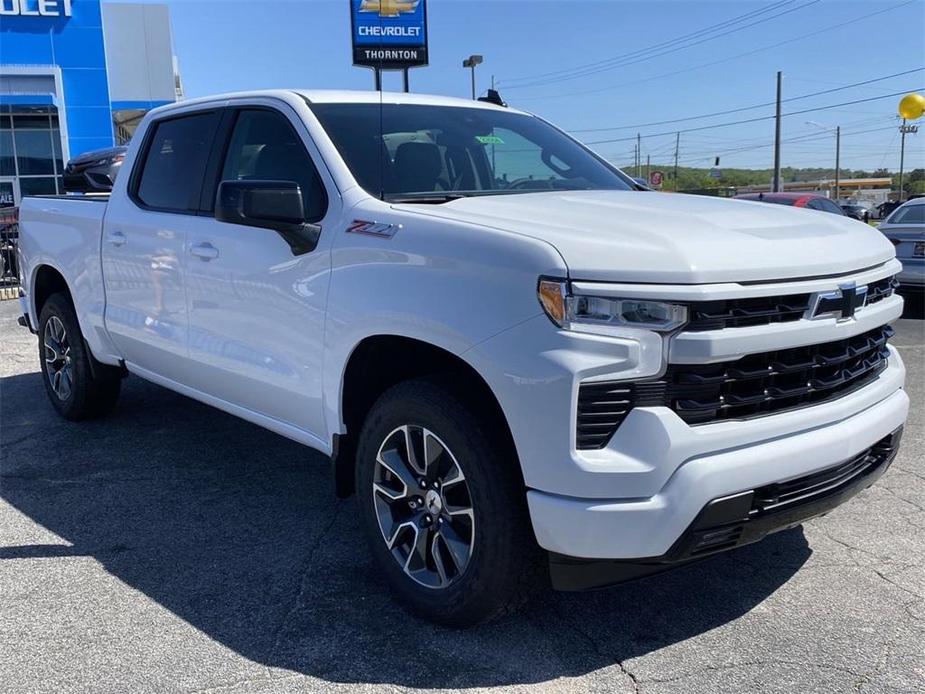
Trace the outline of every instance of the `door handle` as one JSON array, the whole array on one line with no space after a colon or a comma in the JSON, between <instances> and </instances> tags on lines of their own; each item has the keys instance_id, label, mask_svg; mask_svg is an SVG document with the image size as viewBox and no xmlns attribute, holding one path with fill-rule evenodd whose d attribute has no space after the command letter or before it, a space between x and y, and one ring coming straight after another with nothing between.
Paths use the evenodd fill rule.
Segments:
<instances>
[{"instance_id":1,"label":"door handle","mask_svg":"<svg viewBox=\"0 0 925 694\"><path fill-rule=\"evenodd\" d=\"M121 246L126 243L127 239L124 233L120 231L112 231L107 235L107 239L113 246Z\"/></svg>"},{"instance_id":2,"label":"door handle","mask_svg":"<svg viewBox=\"0 0 925 694\"><path fill-rule=\"evenodd\" d=\"M219 257L219 250L210 243L205 242L192 245L189 250L190 254L198 257L204 261L207 261Z\"/></svg>"}]
</instances>

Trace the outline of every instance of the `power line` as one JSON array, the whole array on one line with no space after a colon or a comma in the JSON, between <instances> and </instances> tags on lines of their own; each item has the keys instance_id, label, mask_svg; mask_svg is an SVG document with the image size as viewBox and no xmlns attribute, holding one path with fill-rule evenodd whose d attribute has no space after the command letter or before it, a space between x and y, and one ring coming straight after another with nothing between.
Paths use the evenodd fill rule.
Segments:
<instances>
[{"instance_id":1,"label":"power line","mask_svg":"<svg viewBox=\"0 0 925 694\"><path fill-rule=\"evenodd\" d=\"M737 108L712 113L647 123L610 127L569 130L573 133L594 132L600 132L627 129L634 129L707 118L741 112L774 105L774 101ZM918 72L925 70L925 66L913 69L843 86L783 99L781 103L786 103L840 91Z\"/></svg>"},{"instance_id":2,"label":"power line","mask_svg":"<svg viewBox=\"0 0 925 694\"><path fill-rule=\"evenodd\" d=\"M735 33L793 12L801 10L817 3L821 0L811 0L805 3L743 26L735 27L728 30L685 45L679 46L649 55L645 55L631 60L615 59L610 64L592 69L588 69L568 75L549 79L540 80L512 86L505 85L506 90L527 88L533 86L551 84L585 77L647 61L670 54Z\"/></svg>"},{"instance_id":3,"label":"power line","mask_svg":"<svg viewBox=\"0 0 925 694\"><path fill-rule=\"evenodd\" d=\"M771 11L785 5L791 4L796 0L784 0L769 6L748 12L739 16L672 39L624 54L606 59L559 70L519 77L509 78L503 82L506 87L511 82L528 82L548 77L556 77L587 69L599 67L610 64L616 61L637 57L643 54L669 46L675 43L692 39Z\"/></svg>"},{"instance_id":4,"label":"power line","mask_svg":"<svg viewBox=\"0 0 925 694\"><path fill-rule=\"evenodd\" d=\"M611 91L623 87L639 84L682 74L721 64L800 41L846 26L855 24L860 21L916 3L919 0L906 0L897 5L872 12L789 39L717 60L649 77L619 83L600 88L544 95L521 97L521 100L539 100L571 97Z\"/></svg>"},{"instance_id":5,"label":"power line","mask_svg":"<svg viewBox=\"0 0 925 694\"><path fill-rule=\"evenodd\" d=\"M727 155L767 148L773 146L773 142L713 151L707 150L690 154L688 158L680 160L683 162L690 162L710 159L717 155ZM783 144L821 142L829 142L832 136L819 133L810 134L781 140ZM842 138L874 132L879 132L896 129L891 126L842 133Z\"/></svg>"},{"instance_id":6,"label":"power line","mask_svg":"<svg viewBox=\"0 0 925 694\"><path fill-rule=\"evenodd\" d=\"M917 91L925 88L919 87L883 95L812 108L782 114L783 117L821 111L851 105L884 99L906 94L911 91ZM774 115L753 118L686 129L647 134L640 136L647 138L673 134L677 132L690 132L757 122L774 119ZM603 140L591 141L584 143L589 145L594 144L602 144L632 140L636 137L624 137Z\"/></svg>"}]
</instances>

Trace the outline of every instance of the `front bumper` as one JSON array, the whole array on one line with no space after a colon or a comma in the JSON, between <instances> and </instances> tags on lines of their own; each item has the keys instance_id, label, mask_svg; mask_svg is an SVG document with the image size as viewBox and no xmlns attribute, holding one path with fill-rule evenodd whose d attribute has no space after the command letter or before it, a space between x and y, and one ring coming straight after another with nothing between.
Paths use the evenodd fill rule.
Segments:
<instances>
[{"instance_id":1,"label":"front bumper","mask_svg":"<svg viewBox=\"0 0 925 694\"><path fill-rule=\"evenodd\" d=\"M772 533L796 526L809 519L825 514L872 484L883 475L897 454L902 432L899 428L856 456L816 473L715 499L706 504L697 516L669 550L661 556L630 561L612 560L585 560L554 553L550 554L550 574L555 589L569 591L595 589L656 573L721 552L758 541Z\"/></svg>"},{"instance_id":2,"label":"front bumper","mask_svg":"<svg viewBox=\"0 0 925 694\"><path fill-rule=\"evenodd\" d=\"M713 452L686 459L654 494L631 498L597 499L567 497L531 489L527 495L532 522L539 544L553 553L586 559L636 559L662 556L668 553L707 505L714 500L818 472L853 458L902 426L908 411L909 399L904 391L896 389L887 397L835 423L788 434L752 445L715 447ZM876 383L837 401L802 411L786 413L766 420L806 415L809 411L841 406L876 387ZM696 437L703 430L730 426L747 427L751 422L732 422L691 429ZM631 415L621 426L618 436L627 437L633 429ZM893 357L891 369L899 367ZM879 380L890 376L888 369Z\"/></svg>"}]
</instances>

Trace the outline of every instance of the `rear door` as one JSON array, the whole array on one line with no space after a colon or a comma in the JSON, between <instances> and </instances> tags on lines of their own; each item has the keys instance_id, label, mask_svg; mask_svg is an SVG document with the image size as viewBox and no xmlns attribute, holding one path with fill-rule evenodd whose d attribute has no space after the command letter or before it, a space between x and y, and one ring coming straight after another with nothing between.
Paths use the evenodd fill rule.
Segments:
<instances>
[{"instance_id":1,"label":"rear door","mask_svg":"<svg viewBox=\"0 0 925 694\"><path fill-rule=\"evenodd\" d=\"M121 188L118 181L105 216L102 244L102 256L106 293L106 328L129 367L179 382L188 381L188 314L183 275L188 259L188 237L202 233L212 221L199 215L199 197L215 134L222 117L222 108L189 111L153 122L147 130L126 188Z\"/></svg>"},{"instance_id":2,"label":"rear door","mask_svg":"<svg viewBox=\"0 0 925 694\"><path fill-rule=\"evenodd\" d=\"M340 211L340 200L301 119L287 105L270 100L228 108L228 140L217 152L214 176L203 192L203 206L214 210L215 191L220 180L247 180L295 181L302 189L306 218L322 227L321 241L313 252L296 256L287 242L274 230L213 221L189 231L190 254L186 270L193 386L203 392L256 413L320 436L324 433L321 388L324 320L329 279L331 232Z\"/></svg>"}]
</instances>

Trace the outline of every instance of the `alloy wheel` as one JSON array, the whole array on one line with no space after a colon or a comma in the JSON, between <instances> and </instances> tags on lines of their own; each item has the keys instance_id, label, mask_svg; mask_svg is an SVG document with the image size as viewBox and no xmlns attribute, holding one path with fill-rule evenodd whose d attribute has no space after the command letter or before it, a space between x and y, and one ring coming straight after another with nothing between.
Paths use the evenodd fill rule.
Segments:
<instances>
[{"instance_id":1,"label":"alloy wheel","mask_svg":"<svg viewBox=\"0 0 925 694\"><path fill-rule=\"evenodd\" d=\"M70 397L73 386L73 372L71 350L66 330L62 322L58 317L53 315L46 322L43 337L47 377L52 389L60 400L65 401Z\"/></svg>"},{"instance_id":2,"label":"alloy wheel","mask_svg":"<svg viewBox=\"0 0 925 694\"><path fill-rule=\"evenodd\" d=\"M446 588L462 576L472 556L475 537L475 521L470 490L464 474L455 457L446 444L432 432L421 426L405 425L394 430L386 436L378 451L373 480L373 502L382 536L390 553L406 575L423 586L435 589Z\"/></svg>"}]
</instances>

